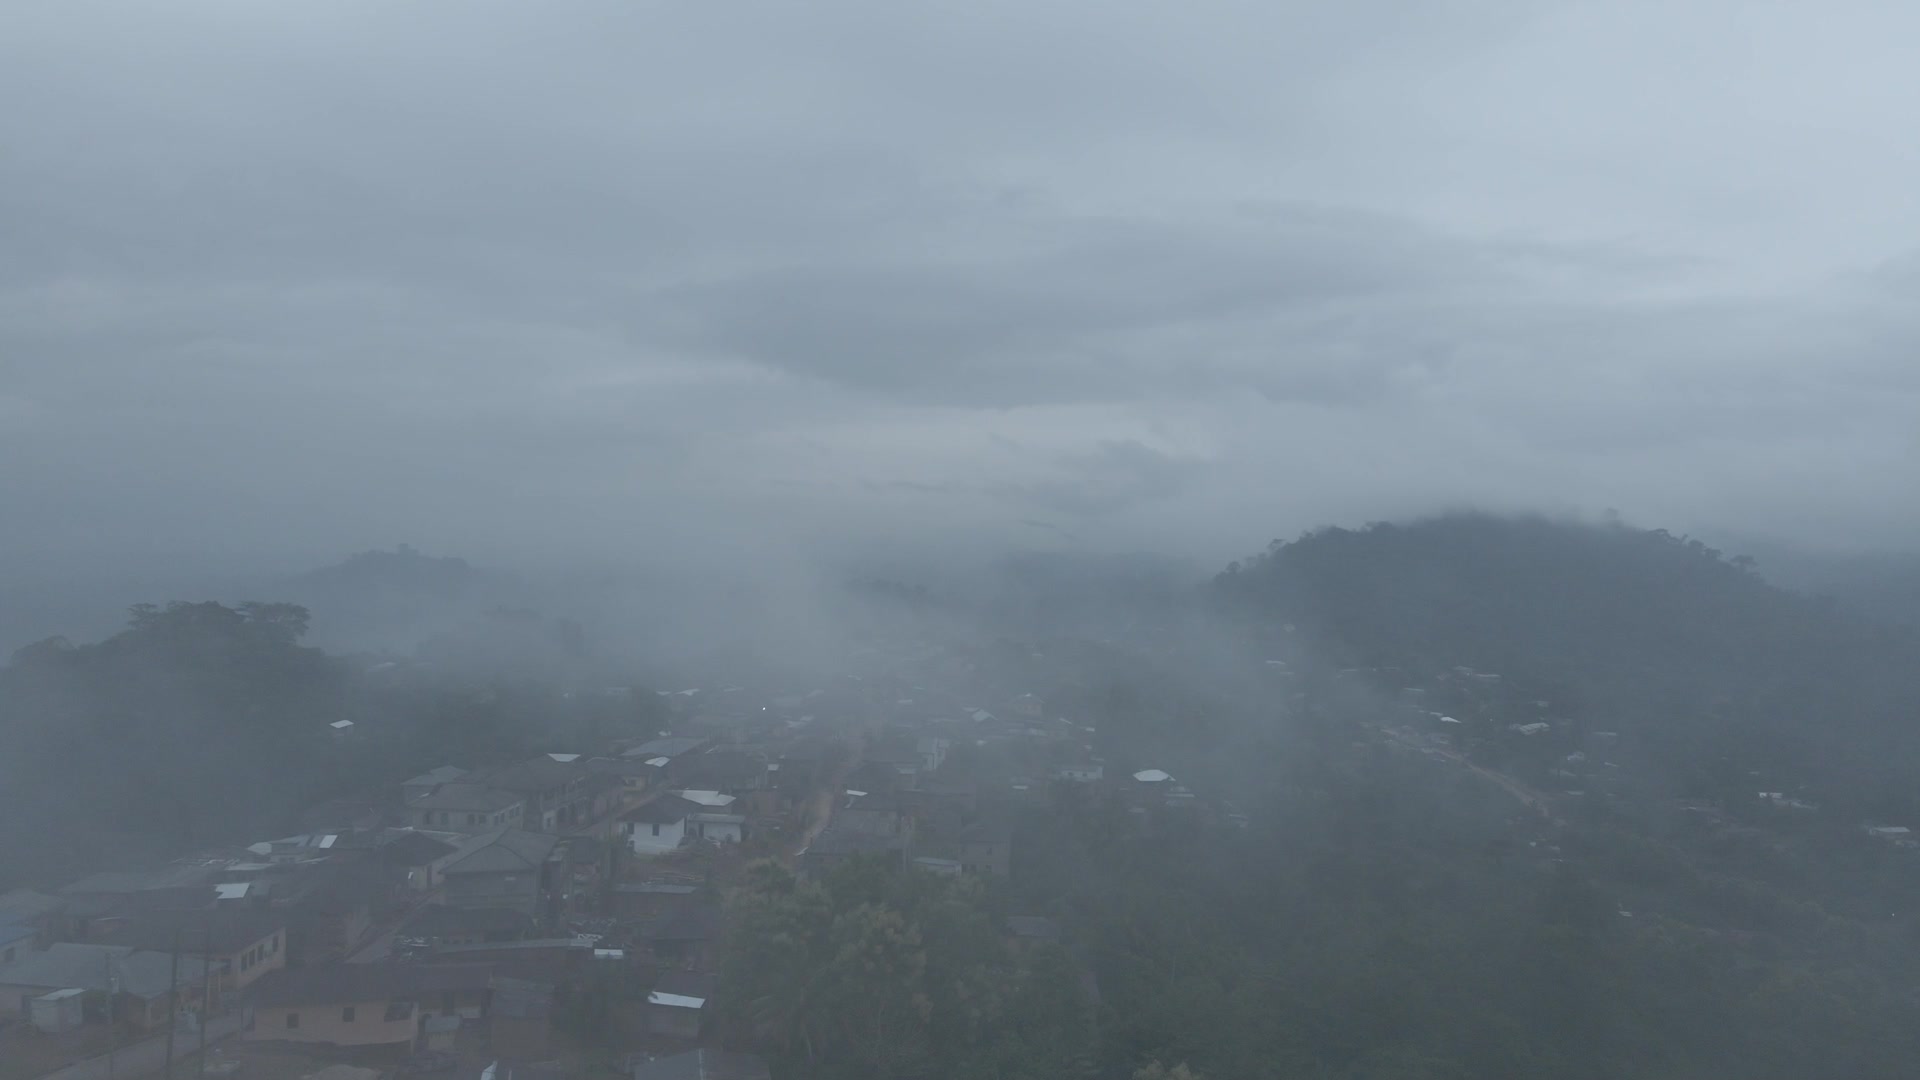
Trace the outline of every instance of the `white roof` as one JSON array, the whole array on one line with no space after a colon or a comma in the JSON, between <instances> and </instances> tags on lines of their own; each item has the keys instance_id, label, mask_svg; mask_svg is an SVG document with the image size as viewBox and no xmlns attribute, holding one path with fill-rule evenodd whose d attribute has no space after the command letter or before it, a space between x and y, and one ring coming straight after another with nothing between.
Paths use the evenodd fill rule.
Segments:
<instances>
[{"instance_id":1,"label":"white roof","mask_svg":"<svg viewBox=\"0 0 1920 1080\"><path fill-rule=\"evenodd\" d=\"M551 753L546 756L555 761L561 763L571 763L579 759L582 755L575 753Z\"/></svg>"},{"instance_id":2,"label":"white roof","mask_svg":"<svg viewBox=\"0 0 1920 1080\"><path fill-rule=\"evenodd\" d=\"M669 764L671 759L664 757L653 757L645 760L644 764L657 768L664 767Z\"/></svg>"},{"instance_id":3,"label":"white roof","mask_svg":"<svg viewBox=\"0 0 1920 1080\"><path fill-rule=\"evenodd\" d=\"M329 724L330 727L337 730L342 730L354 726L354 722L349 720L339 720Z\"/></svg>"},{"instance_id":4,"label":"white roof","mask_svg":"<svg viewBox=\"0 0 1920 1080\"><path fill-rule=\"evenodd\" d=\"M1134 780L1142 782L1164 782L1172 779L1171 774L1159 769L1144 769L1133 774Z\"/></svg>"},{"instance_id":5,"label":"white roof","mask_svg":"<svg viewBox=\"0 0 1920 1080\"><path fill-rule=\"evenodd\" d=\"M710 790L683 790L675 793L681 797L703 806L716 807L723 807L731 804L736 800L734 796Z\"/></svg>"},{"instance_id":6,"label":"white roof","mask_svg":"<svg viewBox=\"0 0 1920 1080\"><path fill-rule=\"evenodd\" d=\"M251 883L225 883L215 885L217 899L224 900L235 900L244 898L248 893Z\"/></svg>"},{"instance_id":7,"label":"white roof","mask_svg":"<svg viewBox=\"0 0 1920 1080\"><path fill-rule=\"evenodd\" d=\"M1442 723L1449 723L1458 724L1463 722L1458 719L1450 716L1441 715L1438 720Z\"/></svg>"},{"instance_id":8,"label":"white roof","mask_svg":"<svg viewBox=\"0 0 1920 1080\"><path fill-rule=\"evenodd\" d=\"M705 1002L704 998L673 994L654 991L649 993L648 1003L653 1004L698 1009L703 1007Z\"/></svg>"}]
</instances>

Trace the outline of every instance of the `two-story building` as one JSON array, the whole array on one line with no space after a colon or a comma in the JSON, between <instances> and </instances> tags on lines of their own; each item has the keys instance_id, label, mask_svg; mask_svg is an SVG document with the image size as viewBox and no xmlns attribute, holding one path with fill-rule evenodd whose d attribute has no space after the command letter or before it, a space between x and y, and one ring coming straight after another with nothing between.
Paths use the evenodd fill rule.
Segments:
<instances>
[{"instance_id":1,"label":"two-story building","mask_svg":"<svg viewBox=\"0 0 1920 1080\"><path fill-rule=\"evenodd\" d=\"M519 797L526 809L519 827L530 830L553 833L565 831L598 817L593 803L596 793L604 795L607 789L590 787L589 779L602 775L589 769L579 754L543 754L490 774L485 779L489 785Z\"/></svg>"},{"instance_id":2,"label":"two-story building","mask_svg":"<svg viewBox=\"0 0 1920 1080\"><path fill-rule=\"evenodd\" d=\"M118 926L97 926L101 943L157 952L175 951L200 957L207 962L217 991L239 991L263 976L286 966L286 918L273 910L221 907L208 909L156 912L124 920Z\"/></svg>"},{"instance_id":3,"label":"two-story building","mask_svg":"<svg viewBox=\"0 0 1920 1080\"><path fill-rule=\"evenodd\" d=\"M686 838L689 816L704 811L700 805L673 793L664 793L649 801L621 814L616 823L617 838L637 855L658 855L676 851Z\"/></svg>"},{"instance_id":4,"label":"two-story building","mask_svg":"<svg viewBox=\"0 0 1920 1080\"><path fill-rule=\"evenodd\" d=\"M410 824L416 829L471 833L477 833L508 826L520 827L528 814L527 803L519 793L482 783L456 782L441 785L432 793L408 803L406 808Z\"/></svg>"},{"instance_id":5,"label":"two-story building","mask_svg":"<svg viewBox=\"0 0 1920 1080\"><path fill-rule=\"evenodd\" d=\"M501 829L475 838L441 870L445 904L455 907L502 907L524 912L540 923L549 919L554 886L562 864L555 856L560 842L558 836L515 829Z\"/></svg>"},{"instance_id":6,"label":"two-story building","mask_svg":"<svg viewBox=\"0 0 1920 1080\"><path fill-rule=\"evenodd\" d=\"M114 1018L140 1028L163 1027L176 1007L188 1011L197 1010L208 974L206 963L195 956L136 949L119 945L59 942L45 950L27 953L13 963L0 967L0 1019L30 1020L33 1000L58 991L78 989L106 1004Z\"/></svg>"},{"instance_id":7,"label":"two-story building","mask_svg":"<svg viewBox=\"0 0 1920 1080\"><path fill-rule=\"evenodd\" d=\"M438 767L404 781L401 786L403 802L410 803L433 793L446 784L458 782L469 776L469 771L455 766L447 765Z\"/></svg>"},{"instance_id":8,"label":"two-story building","mask_svg":"<svg viewBox=\"0 0 1920 1080\"><path fill-rule=\"evenodd\" d=\"M247 996L254 1010L254 1023L244 1036L250 1040L323 1044L338 1047L393 1047L397 1053L413 1047L421 1037L421 1018L429 1010L445 1015L457 1014L463 1001L484 1002L493 969L489 964L368 964L330 963L277 971L253 986ZM474 1005L476 1015L484 1010L484 1005Z\"/></svg>"}]
</instances>

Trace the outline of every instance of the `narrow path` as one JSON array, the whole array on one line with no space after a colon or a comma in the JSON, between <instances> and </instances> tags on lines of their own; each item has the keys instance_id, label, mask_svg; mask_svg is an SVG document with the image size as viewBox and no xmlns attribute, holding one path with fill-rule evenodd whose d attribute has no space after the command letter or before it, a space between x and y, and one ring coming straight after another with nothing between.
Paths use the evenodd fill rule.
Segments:
<instances>
[{"instance_id":1,"label":"narrow path","mask_svg":"<svg viewBox=\"0 0 1920 1080\"><path fill-rule=\"evenodd\" d=\"M111 1055L103 1055L73 1064L43 1075L39 1080L117 1080L128 1080L158 1072L166 1066L166 1036L161 1034L118 1049ZM245 1019L239 1012L210 1020L206 1034L209 1047L241 1030ZM197 1051L200 1044L199 1034L182 1032L176 1036L173 1058L177 1061Z\"/></svg>"},{"instance_id":2,"label":"narrow path","mask_svg":"<svg viewBox=\"0 0 1920 1080\"><path fill-rule=\"evenodd\" d=\"M790 849L784 853L781 860L785 865L792 866L797 855L806 849L828 825L841 794L845 789L846 779L863 759L864 739L845 762L810 796L805 808L807 825Z\"/></svg>"}]
</instances>

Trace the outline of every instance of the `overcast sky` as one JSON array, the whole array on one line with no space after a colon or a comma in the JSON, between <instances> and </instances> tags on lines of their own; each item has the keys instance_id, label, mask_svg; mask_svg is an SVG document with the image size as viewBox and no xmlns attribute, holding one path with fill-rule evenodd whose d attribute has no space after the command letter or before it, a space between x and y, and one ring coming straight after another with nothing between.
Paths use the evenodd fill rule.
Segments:
<instances>
[{"instance_id":1,"label":"overcast sky","mask_svg":"<svg viewBox=\"0 0 1920 1080\"><path fill-rule=\"evenodd\" d=\"M0 539L16 565L185 558L266 564L401 542L481 559L609 555L790 540L811 549L932 541L1154 548L1219 561L1307 527L1462 505L1621 513L1642 524L1868 545L1911 543L1920 532L1920 63L1920 5L1878 2L1439 0L1205 3L1122 0L513 3L10 0L0 17Z\"/></svg>"}]
</instances>

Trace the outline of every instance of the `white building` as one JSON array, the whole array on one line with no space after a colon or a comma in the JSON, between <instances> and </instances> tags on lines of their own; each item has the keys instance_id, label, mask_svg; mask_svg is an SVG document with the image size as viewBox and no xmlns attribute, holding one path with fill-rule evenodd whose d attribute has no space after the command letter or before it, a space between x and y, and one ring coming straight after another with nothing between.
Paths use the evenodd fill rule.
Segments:
<instances>
[{"instance_id":1,"label":"white building","mask_svg":"<svg viewBox=\"0 0 1920 1080\"><path fill-rule=\"evenodd\" d=\"M669 853L677 849L688 836L688 817L701 810L700 806L674 794L665 794L620 815L617 825L618 834L637 855L653 855Z\"/></svg>"}]
</instances>

